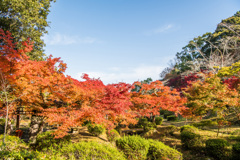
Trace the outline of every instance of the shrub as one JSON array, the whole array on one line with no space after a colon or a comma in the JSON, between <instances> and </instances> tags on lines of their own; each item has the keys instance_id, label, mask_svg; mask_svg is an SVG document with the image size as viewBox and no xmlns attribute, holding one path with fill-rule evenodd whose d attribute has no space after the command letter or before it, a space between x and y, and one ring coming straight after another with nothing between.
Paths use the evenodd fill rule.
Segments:
<instances>
[{"instance_id":1,"label":"shrub","mask_svg":"<svg viewBox=\"0 0 240 160\"><path fill-rule=\"evenodd\" d=\"M91 160L95 159L100 160L125 160L124 154L123 153L118 151L116 148L106 144L102 144L97 142L91 141L88 142L72 143L71 143L62 147L59 151L58 149L59 155L60 153L59 159L76 159ZM58 158L53 157L56 159Z\"/></svg>"},{"instance_id":2,"label":"shrub","mask_svg":"<svg viewBox=\"0 0 240 160\"><path fill-rule=\"evenodd\" d=\"M96 124L94 125L90 124L89 123L88 128L89 133L90 133L95 136L97 136L101 135L104 131L104 129L102 125Z\"/></svg>"},{"instance_id":3,"label":"shrub","mask_svg":"<svg viewBox=\"0 0 240 160\"><path fill-rule=\"evenodd\" d=\"M116 143L117 147L124 152L124 153L128 159L140 159L145 160L147 155L149 146L149 142L145 139L139 136L135 136L136 135L132 136L125 136L117 140Z\"/></svg>"},{"instance_id":4,"label":"shrub","mask_svg":"<svg viewBox=\"0 0 240 160\"><path fill-rule=\"evenodd\" d=\"M146 122L144 125L143 130L144 128L144 132L147 132L156 128L157 127L155 123L156 122Z\"/></svg>"},{"instance_id":5,"label":"shrub","mask_svg":"<svg viewBox=\"0 0 240 160\"><path fill-rule=\"evenodd\" d=\"M183 130L181 133L181 140L182 146L188 149L193 149L193 150L201 148L203 145L203 140L201 136L200 135L188 130Z\"/></svg>"},{"instance_id":6,"label":"shrub","mask_svg":"<svg viewBox=\"0 0 240 160\"><path fill-rule=\"evenodd\" d=\"M145 129L144 130L144 132L147 132L151 130L156 128L157 127L155 122L149 122L147 118L140 118L138 122L137 127Z\"/></svg>"},{"instance_id":7,"label":"shrub","mask_svg":"<svg viewBox=\"0 0 240 160\"><path fill-rule=\"evenodd\" d=\"M148 119L146 118L141 118L138 120L137 127L141 128L145 128L143 127L148 123Z\"/></svg>"},{"instance_id":8,"label":"shrub","mask_svg":"<svg viewBox=\"0 0 240 160\"><path fill-rule=\"evenodd\" d=\"M107 137L110 142L116 141L119 137L120 139L120 136L118 132L119 131L117 131L113 129L109 131L107 131Z\"/></svg>"},{"instance_id":9,"label":"shrub","mask_svg":"<svg viewBox=\"0 0 240 160\"><path fill-rule=\"evenodd\" d=\"M180 132L185 131L183 130L188 130L194 132L196 132L198 129L196 127L188 125L185 125L180 128Z\"/></svg>"},{"instance_id":10,"label":"shrub","mask_svg":"<svg viewBox=\"0 0 240 160\"><path fill-rule=\"evenodd\" d=\"M155 117L155 121L156 125L161 125L163 121L163 118L161 117Z\"/></svg>"},{"instance_id":11,"label":"shrub","mask_svg":"<svg viewBox=\"0 0 240 160\"><path fill-rule=\"evenodd\" d=\"M227 156L228 158L227 146L229 145L227 141L222 139L208 139L206 142L206 150L207 154L217 159L228 159Z\"/></svg>"},{"instance_id":12,"label":"shrub","mask_svg":"<svg viewBox=\"0 0 240 160\"><path fill-rule=\"evenodd\" d=\"M167 121L177 121L178 119L179 118L174 115L169 115L171 116L167 116Z\"/></svg>"},{"instance_id":13,"label":"shrub","mask_svg":"<svg viewBox=\"0 0 240 160\"><path fill-rule=\"evenodd\" d=\"M182 160L182 154L176 150L167 146L161 142L152 140L149 140L150 145L149 146L147 157L147 159L163 159L178 160Z\"/></svg>"},{"instance_id":14,"label":"shrub","mask_svg":"<svg viewBox=\"0 0 240 160\"><path fill-rule=\"evenodd\" d=\"M46 149L50 147L58 147L62 146L63 143L67 143L70 142L71 137L68 135L62 138L54 138L54 134L53 136L52 132L48 131L46 132L44 132L38 135L36 139L36 143L33 146L33 148L40 151Z\"/></svg>"}]
</instances>

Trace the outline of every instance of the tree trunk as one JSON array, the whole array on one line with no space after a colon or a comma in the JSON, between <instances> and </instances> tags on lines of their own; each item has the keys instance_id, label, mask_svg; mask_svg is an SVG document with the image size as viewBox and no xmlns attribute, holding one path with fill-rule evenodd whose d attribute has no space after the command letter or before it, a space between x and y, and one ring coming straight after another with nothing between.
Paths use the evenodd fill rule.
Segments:
<instances>
[{"instance_id":1,"label":"tree trunk","mask_svg":"<svg viewBox=\"0 0 240 160\"><path fill-rule=\"evenodd\" d=\"M16 130L19 130L20 126L20 114L19 109L17 109L17 113L16 126Z\"/></svg>"},{"instance_id":2,"label":"tree trunk","mask_svg":"<svg viewBox=\"0 0 240 160\"><path fill-rule=\"evenodd\" d=\"M12 126L10 118L7 123L6 134L9 135L10 135L10 134L12 131Z\"/></svg>"},{"instance_id":3,"label":"tree trunk","mask_svg":"<svg viewBox=\"0 0 240 160\"><path fill-rule=\"evenodd\" d=\"M43 129L43 117L34 115L32 115L31 120L30 128L29 133L29 141L31 145L36 143L36 138L38 134L42 133Z\"/></svg>"}]
</instances>

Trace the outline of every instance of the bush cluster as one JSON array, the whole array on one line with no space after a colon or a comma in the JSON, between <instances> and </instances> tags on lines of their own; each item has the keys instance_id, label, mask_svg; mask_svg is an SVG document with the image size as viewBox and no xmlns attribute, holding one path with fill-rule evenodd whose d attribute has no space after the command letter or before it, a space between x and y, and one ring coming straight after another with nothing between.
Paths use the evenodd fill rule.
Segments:
<instances>
[{"instance_id":1,"label":"bush cluster","mask_svg":"<svg viewBox=\"0 0 240 160\"><path fill-rule=\"evenodd\" d=\"M222 139L208 139L206 142L206 151L208 155L213 157L217 159L223 160L228 159L229 155L229 151L227 150L227 146L229 145L227 141Z\"/></svg>"},{"instance_id":2,"label":"bush cluster","mask_svg":"<svg viewBox=\"0 0 240 160\"><path fill-rule=\"evenodd\" d=\"M117 147L124 152L124 153L128 159L143 159L141 160L150 159L162 159L181 160L182 158L182 154L176 150L169 147L165 145L161 142L153 140L150 139L150 140L145 139L139 136L128 136L118 139L116 142Z\"/></svg>"},{"instance_id":3,"label":"bush cluster","mask_svg":"<svg viewBox=\"0 0 240 160\"><path fill-rule=\"evenodd\" d=\"M104 127L102 125L96 124L92 125L94 124L89 124L88 127L88 132L95 136L97 136L101 135L104 131Z\"/></svg>"}]
</instances>

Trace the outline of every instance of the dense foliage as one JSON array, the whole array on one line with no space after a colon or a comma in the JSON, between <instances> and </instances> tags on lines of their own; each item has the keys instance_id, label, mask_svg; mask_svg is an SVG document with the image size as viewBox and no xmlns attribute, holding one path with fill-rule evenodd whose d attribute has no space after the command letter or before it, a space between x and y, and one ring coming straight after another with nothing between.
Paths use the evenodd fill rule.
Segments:
<instances>
[{"instance_id":1,"label":"dense foliage","mask_svg":"<svg viewBox=\"0 0 240 160\"><path fill-rule=\"evenodd\" d=\"M206 150L209 155L212 156L217 159L228 159L228 153L227 146L229 145L227 141L222 139L210 139L206 141Z\"/></svg>"}]
</instances>

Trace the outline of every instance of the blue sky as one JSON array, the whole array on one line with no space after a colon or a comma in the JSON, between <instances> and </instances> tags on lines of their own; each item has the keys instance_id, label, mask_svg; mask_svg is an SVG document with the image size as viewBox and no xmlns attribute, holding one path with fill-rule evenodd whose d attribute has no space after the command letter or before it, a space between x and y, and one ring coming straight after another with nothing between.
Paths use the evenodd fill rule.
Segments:
<instances>
[{"instance_id":1,"label":"blue sky","mask_svg":"<svg viewBox=\"0 0 240 160\"><path fill-rule=\"evenodd\" d=\"M213 32L221 20L229 17L240 10L240 0L176 0L129 0L57 0L57 2L52 4L48 18L51 27L47 29L49 33L43 37L46 44L45 51L47 55L51 54L55 57L61 57L68 67L66 74L80 80L83 73L87 73L91 77L100 78L105 84L123 82L132 83L138 80L143 80L150 77L154 80L160 79L159 74L164 68L168 66L170 60L174 58L176 53L181 51L181 49L192 39L207 32Z\"/></svg>"}]
</instances>

